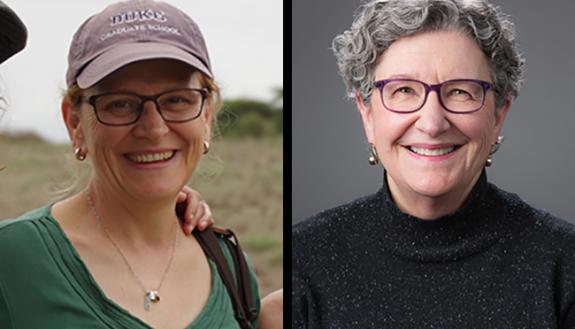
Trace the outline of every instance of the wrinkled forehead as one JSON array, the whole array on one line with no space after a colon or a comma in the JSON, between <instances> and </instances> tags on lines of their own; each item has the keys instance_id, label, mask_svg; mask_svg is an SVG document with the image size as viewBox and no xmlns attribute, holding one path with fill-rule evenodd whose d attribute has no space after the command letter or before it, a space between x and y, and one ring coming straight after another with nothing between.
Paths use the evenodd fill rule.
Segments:
<instances>
[{"instance_id":1,"label":"wrinkled forehead","mask_svg":"<svg viewBox=\"0 0 575 329\"><path fill-rule=\"evenodd\" d=\"M396 77L404 77L420 79L425 81L422 76L436 76L439 81L461 78L468 78L488 80L491 75L489 61L475 40L465 33L454 30L424 32L400 38L394 42L378 57L375 67L375 78L380 79Z\"/></svg>"}]
</instances>

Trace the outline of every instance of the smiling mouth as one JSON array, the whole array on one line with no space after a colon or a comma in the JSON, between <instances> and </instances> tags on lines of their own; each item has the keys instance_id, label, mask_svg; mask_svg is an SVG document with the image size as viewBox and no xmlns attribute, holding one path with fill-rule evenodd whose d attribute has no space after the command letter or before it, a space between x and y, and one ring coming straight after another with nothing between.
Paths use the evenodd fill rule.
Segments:
<instances>
[{"instance_id":1,"label":"smiling mouth","mask_svg":"<svg viewBox=\"0 0 575 329\"><path fill-rule=\"evenodd\" d=\"M460 147L455 145L450 147L430 149L408 146L406 148L413 153L420 155L427 156L440 156L448 154L453 152Z\"/></svg>"},{"instance_id":2,"label":"smiling mouth","mask_svg":"<svg viewBox=\"0 0 575 329\"><path fill-rule=\"evenodd\" d=\"M145 154L141 154L133 155L129 154L125 156L132 161L138 163L152 163L166 161L170 160L174 156L176 152L174 151L170 151L166 152L164 152Z\"/></svg>"}]
</instances>

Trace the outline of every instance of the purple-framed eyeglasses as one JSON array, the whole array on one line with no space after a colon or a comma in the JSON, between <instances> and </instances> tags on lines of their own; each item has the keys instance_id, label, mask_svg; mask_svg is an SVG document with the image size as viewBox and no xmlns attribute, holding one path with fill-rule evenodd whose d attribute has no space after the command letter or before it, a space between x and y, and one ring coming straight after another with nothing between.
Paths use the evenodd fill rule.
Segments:
<instances>
[{"instance_id":1,"label":"purple-framed eyeglasses","mask_svg":"<svg viewBox=\"0 0 575 329\"><path fill-rule=\"evenodd\" d=\"M431 85L415 79L400 78L379 80L374 82L374 87L378 89L380 93L380 98L383 105L387 110L398 113L412 113L421 109L424 105L430 92L434 91L438 94L440 103L443 108L449 112L456 113L471 113L479 110L483 107L485 100L486 92L493 87L491 83L486 81L473 79L460 79L448 80L438 84Z\"/></svg>"}]
</instances>

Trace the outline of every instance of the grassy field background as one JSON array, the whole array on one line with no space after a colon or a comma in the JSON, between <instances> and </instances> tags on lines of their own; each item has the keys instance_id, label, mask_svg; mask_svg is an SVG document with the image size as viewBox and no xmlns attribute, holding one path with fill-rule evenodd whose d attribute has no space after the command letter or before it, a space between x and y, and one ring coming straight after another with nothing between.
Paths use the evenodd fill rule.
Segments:
<instances>
[{"instance_id":1,"label":"grassy field background","mask_svg":"<svg viewBox=\"0 0 575 329\"><path fill-rule=\"evenodd\" d=\"M243 248L247 253L255 267L260 284L260 293L264 295L283 286L283 239L282 235L283 207L283 146L281 137L269 137L260 139L219 139L214 142L208 156L204 157L189 184L193 188L199 191L210 206L218 225L232 228L238 236ZM7 136L0 134L0 167L5 167L0 173L0 218L13 218L26 211L56 200L62 196L57 193L72 182L78 171L78 164L73 158L70 146L49 144L32 135Z\"/></svg>"}]
</instances>

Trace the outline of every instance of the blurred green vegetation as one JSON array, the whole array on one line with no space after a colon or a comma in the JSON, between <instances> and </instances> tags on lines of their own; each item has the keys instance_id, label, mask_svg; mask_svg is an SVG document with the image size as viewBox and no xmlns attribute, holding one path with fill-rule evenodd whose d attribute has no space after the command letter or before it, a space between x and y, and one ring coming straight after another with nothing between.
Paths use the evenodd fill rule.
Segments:
<instances>
[{"instance_id":1,"label":"blurred green vegetation","mask_svg":"<svg viewBox=\"0 0 575 329\"><path fill-rule=\"evenodd\" d=\"M283 88L277 88L273 90L274 96L270 102L250 99L237 99L225 101L222 109L218 114L218 120L219 134L224 138L244 138L249 137L256 138L280 136L283 134Z\"/></svg>"}]
</instances>

